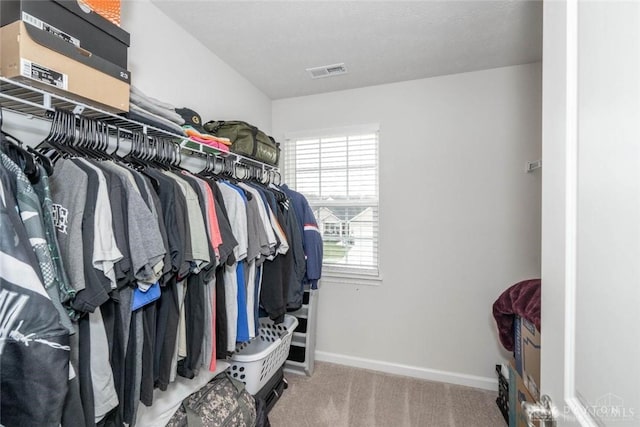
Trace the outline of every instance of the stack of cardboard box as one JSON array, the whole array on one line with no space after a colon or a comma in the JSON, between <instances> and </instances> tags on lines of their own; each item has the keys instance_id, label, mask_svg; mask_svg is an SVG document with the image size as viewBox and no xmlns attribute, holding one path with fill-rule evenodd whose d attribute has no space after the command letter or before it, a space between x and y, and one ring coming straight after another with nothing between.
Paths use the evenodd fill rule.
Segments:
<instances>
[{"instance_id":1,"label":"stack of cardboard box","mask_svg":"<svg viewBox=\"0 0 640 427\"><path fill-rule=\"evenodd\" d=\"M130 36L126 31L90 9L84 9L74 0L1 0L0 5L0 76L12 79L59 94L84 103L93 104L112 112L125 112L129 110L129 91L131 75L127 68L127 59Z\"/></svg>"},{"instance_id":2,"label":"stack of cardboard box","mask_svg":"<svg viewBox=\"0 0 640 427\"><path fill-rule=\"evenodd\" d=\"M540 378L540 333L533 324L517 315L514 325L515 341L514 359L511 363L509 375L509 427L528 427L522 408L522 402L529 402L534 403L539 400Z\"/></svg>"}]
</instances>

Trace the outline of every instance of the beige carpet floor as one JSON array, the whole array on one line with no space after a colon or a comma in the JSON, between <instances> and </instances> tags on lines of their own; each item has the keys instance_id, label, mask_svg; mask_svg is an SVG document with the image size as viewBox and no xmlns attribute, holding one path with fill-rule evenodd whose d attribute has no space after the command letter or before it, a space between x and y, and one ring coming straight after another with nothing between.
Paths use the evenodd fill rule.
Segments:
<instances>
[{"instance_id":1,"label":"beige carpet floor","mask_svg":"<svg viewBox=\"0 0 640 427\"><path fill-rule=\"evenodd\" d=\"M313 376L309 377L284 372L289 386L268 416L272 427L506 427L505 422L495 403L496 393L467 387L410 378L326 363L317 362Z\"/></svg>"}]
</instances>

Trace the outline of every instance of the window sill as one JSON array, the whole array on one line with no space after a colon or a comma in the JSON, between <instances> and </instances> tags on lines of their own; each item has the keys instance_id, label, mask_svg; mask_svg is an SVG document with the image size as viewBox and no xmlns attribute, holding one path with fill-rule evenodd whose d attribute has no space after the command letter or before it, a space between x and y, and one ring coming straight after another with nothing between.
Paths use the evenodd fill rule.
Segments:
<instances>
[{"instance_id":1,"label":"window sill","mask_svg":"<svg viewBox=\"0 0 640 427\"><path fill-rule=\"evenodd\" d=\"M340 285L351 285L378 286L382 284L382 275L372 275L360 274L360 275L337 272L323 272L321 280L321 284Z\"/></svg>"}]
</instances>

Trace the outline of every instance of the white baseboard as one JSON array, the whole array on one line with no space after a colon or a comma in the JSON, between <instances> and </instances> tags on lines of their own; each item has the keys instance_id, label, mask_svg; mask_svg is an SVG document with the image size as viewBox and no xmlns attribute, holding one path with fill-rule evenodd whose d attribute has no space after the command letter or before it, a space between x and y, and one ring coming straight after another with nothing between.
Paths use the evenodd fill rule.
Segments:
<instances>
[{"instance_id":1,"label":"white baseboard","mask_svg":"<svg viewBox=\"0 0 640 427\"><path fill-rule=\"evenodd\" d=\"M488 377L483 377L452 372L436 370L382 361L350 356L321 351L315 351L315 360L377 371L427 380L454 384L478 388L493 391L497 391L497 379Z\"/></svg>"}]
</instances>

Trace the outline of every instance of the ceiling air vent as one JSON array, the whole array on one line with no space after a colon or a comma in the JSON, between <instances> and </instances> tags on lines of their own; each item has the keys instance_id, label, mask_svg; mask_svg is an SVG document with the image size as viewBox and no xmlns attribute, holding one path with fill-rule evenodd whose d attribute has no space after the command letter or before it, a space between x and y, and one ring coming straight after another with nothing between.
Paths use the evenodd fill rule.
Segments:
<instances>
[{"instance_id":1,"label":"ceiling air vent","mask_svg":"<svg viewBox=\"0 0 640 427\"><path fill-rule=\"evenodd\" d=\"M307 68L306 70L314 80L315 79L334 76L348 73L343 62L339 64L335 64L311 68Z\"/></svg>"}]
</instances>

